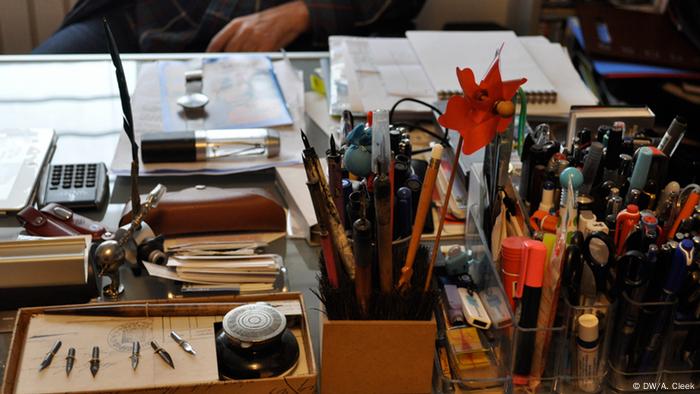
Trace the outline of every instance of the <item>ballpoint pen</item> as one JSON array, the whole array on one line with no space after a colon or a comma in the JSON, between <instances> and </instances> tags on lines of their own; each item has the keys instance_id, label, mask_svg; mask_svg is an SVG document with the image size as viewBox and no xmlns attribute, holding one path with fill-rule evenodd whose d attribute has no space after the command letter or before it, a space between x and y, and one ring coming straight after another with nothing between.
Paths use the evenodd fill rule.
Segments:
<instances>
[{"instance_id":1,"label":"ballpoint pen","mask_svg":"<svg viewBox=\"0 0 700 394\"><path fill-rule=\"evenodd\" d=\"M406 187L400 187L396 193L396 206L395 211L396 213L394 223L394 239L402 239L409 236L411 233L412 218L413 214L412 211L413 207L412 200L412 191Z\"/></svg>"},{"instance_id":2,"label":"ballpoint pen","mask_svg":"<svg viewBox=\"0 0 700 394\"><path fill-rule=\"evenodd\" d=\"M623 252L625 247L625 242L627 238L641 218L638 207L634 204L630 204L616 216L615 237L616 255L620 256Z\"/></svg>"},{"instance_id":3,"label":"ballpoint pen","mask_svg":"<svg viewBox=\"0 0 700 394\"><path fill-rule=\"evenodd\" d=\"M426 218L429 213L436 178L439 170L443 148L441 144L435 144L432 149L431 154L431 159L425 177L421 192L408 250L405 263L401 271L401 275L397 286L401 289L407 289L410 285L410 281L413 271L413 264L420 245L421 237Z\"/></svg>"}]
</instances>

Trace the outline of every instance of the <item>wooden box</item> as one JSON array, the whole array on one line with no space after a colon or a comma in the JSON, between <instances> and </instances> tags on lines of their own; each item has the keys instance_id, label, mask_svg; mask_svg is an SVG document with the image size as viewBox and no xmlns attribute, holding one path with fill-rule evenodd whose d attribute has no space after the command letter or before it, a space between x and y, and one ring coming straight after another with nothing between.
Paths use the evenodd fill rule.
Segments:
<instances>
[{"instance_id":1,"label":"wooden box","mask_svg":"<svg viewBox=\"0 0 700 394\"><path fill-rule=\"evenodd\" d=\"M325 394L364 393L431 393L432 375L435 350L436 326L435 318L429 321L356 321L351 320L333 321L327 320L323 311L320 318L321 330L321 392Z\"/></svg>"},{"instance_id":2,"label":"wooden box","mask_svg":"<svg viewBox=\"0 0 700 394\"><path fill-rule=\"evenodd\" d=\"M295 370L285 376L245 380L214 380L203 383L181 384L173 385L161 376L160 380L166 382L155 386L125 389L101 389L99 385L101 375L110 379L109 373L115 374L112 361L116 360L122 363L121 356L128 358L129 354L118 354L119 358L106 359L110 354L105 355L96 379L78 368L87 369L88 356L77 356L71 378L77 373L83 373L83 379L91 385L87 390L95 392L171 393L282 393L316 393L317 371L302 295L298 293L281 293L277 294L169 299L142 301L128 301L105 304L86 304L70 306L77 308L87 308L99 305L121 305L132 314L134 310L141 314L148 307L150 311L155 311L154 306L162 308L165 304L174 305L181 317L199 319L215 315L220 320L224 311L244 303L264 301L279 305L290 305L295 312L288 314L288 324L291 320L295 322L293 330L299 342L300 356ZM37 318L53 318L57 315L42 314L52 309L66 308L66 306L22 308L18 312L2 385L2 393L15 393L21 385L20 378L23 353L33 315ZM49 368L56 368L51 373L62 378L68 346L91 346L90 343L82 344L74 340L70 344L64 343ZM177 353L180 358L197 356L184 356L179 354L176 345L166 334L159 342L165 349L164 342L169 346L168 350L174 357ZM153 352L148 343L141 343L141 357L154 357ZM169 371L166 365L138 365L147 374L152 367L163 367L162 371ZM128 380L134 378L123 370L116 379ZM180 370L173 370L173 373L183 373L189 365L185 364ZM205 314L200 310L202 305L210 309ZM156 316L155 312L151 312L151 317ZM33 369L35 356L31 363ZM79 390L63 390L74 392ZM105 349L107 353L112 349Z\"/></svg>"}]
</instances>

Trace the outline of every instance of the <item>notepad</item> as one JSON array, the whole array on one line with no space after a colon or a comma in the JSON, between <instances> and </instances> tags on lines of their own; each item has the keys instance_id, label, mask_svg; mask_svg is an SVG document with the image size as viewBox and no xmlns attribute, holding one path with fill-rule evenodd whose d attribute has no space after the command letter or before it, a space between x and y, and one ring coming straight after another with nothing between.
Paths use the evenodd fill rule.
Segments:
<instances>
[{"instance_id":1,"label":"notepad","mask_svg":"<svg viewBox=\"0 0 700 394\"><path fill-rule=\"evenodd\" d=\"M500 66L503 80L527 78L523 88L528 98L528 103L554 103L557 99L557 90L512 31L464 32L440 31L410 31L405 34L439 97L443 98L462 93L455 71L456 67L473 69L477 81L481 80L494 60L497 50L503 45Z\"/></svg>"}]
</instances>

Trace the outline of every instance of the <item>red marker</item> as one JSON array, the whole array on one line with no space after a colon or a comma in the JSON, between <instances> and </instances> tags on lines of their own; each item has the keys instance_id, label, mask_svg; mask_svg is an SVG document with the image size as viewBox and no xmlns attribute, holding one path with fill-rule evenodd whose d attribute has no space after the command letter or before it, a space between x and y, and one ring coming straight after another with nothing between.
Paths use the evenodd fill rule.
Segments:
<instances>
[{"instance_id":1,"label":"red marker","mask_svg":"<svg viewBox=\"0 0 700 394\"><path fill-rule=\"evenodd\" d=\"M521 266L520 270L522 279L518 284L516 294L521 300L521 312L518 327L522 329L532 329L537 327L537 320L539 311L547 249L542 241L528 240L523 243L523 252L521 258ZM519 331L514 367L514 383L520 385L526 384L531 370L531 365L535 342L535 331Z\"/></svg>"},{"instance_id":2,"label":"red marker","mask_svg":"<svg viewBox=\"0 0 700 394\"><path fill-rule=\"evenodd\" d=\"M524 237L512 236L504 239L501 251L501 274L505 292L508 298L512 310L515 311L515 305L516 287L520 278L521 260L521 256L525 241L530 238Z\"/></svg>"}]
</instances>

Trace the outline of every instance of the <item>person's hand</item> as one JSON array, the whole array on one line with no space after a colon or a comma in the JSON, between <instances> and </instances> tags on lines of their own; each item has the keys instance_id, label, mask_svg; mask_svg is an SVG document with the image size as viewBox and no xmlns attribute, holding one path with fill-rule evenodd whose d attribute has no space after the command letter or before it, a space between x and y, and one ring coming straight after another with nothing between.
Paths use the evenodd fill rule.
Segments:
<instances>
[{"instance_id":1,"label":"person's hand","mask_svg":"<svg viewBox=\"0 0 700 394\"><path fill-rule=\"evenodd\" d=\"M276 51L284 47L293 41L302 33L309 29L310 24L308 8L303 1L297 0L256 13L234 19L215 35L208 45L207 52L243 52L266 51Z\"/></svg>"}]
</instances>

